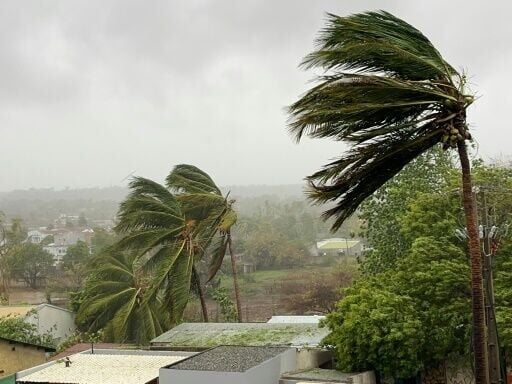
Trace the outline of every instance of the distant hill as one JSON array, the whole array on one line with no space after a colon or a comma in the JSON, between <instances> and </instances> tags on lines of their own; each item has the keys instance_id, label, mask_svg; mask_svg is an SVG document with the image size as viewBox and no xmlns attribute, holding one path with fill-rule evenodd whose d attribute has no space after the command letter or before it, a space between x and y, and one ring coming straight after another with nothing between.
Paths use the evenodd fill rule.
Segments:
<instances>
[{"instance_id":1,"label":"distant hill","mask_svg":"<svg viewBox=\"0 0 512 384\"><path fill-rule=\"evenodd\" d=\"M65 189L57 190L51 188L39 189L17 190L6 192L0 192L0 211L4 212L8 217L21 217L28 226L41 226L48 225L61 214L72 215L84 213L87 218L94 220L105 220L113 218L117 212L119 203L124 199L128 192L127 187L118 186L95 188ZM255 207L266 201L295 200L304 200L303 185L252 185L250 186L232 186L222 187L223 193L230 191L230 195L236 199L240 212L253 212Z\"/></svg>"},{"instance_id":2,"label":"distant hill","mask_svg":"<svg viewBox=\"0 0 512 384\"><path fill-rule=\"evenodd\" d=\"M0 204L4 201L27 200L52 201L53 200L87 200L100 201L107 200L120 201L127 195L127 188L120 186L114 186L112 187L95 188L65 189L57 190L50 188L19 190L15 190L7 192L0 192Z\"/></svg>"}]
</instances>

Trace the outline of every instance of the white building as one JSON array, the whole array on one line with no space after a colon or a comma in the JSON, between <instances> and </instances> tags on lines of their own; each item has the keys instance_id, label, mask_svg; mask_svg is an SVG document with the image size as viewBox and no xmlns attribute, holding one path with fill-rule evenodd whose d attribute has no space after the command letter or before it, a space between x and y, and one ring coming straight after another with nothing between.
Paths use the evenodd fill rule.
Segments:
<instances>
[{"instance_id":1,"label":"white building","mask_svg":"<svg viewBox=\"0 0 512 384\"><path fill-rule=\"evenodd\" d=\"M72 245L76 245L79 240L85 243L90 246L92 237L95 232L91 229L87 228L82 230L72 230L60 229L52 231L53 232L54 242L47 245L43 246L43 249L48 252L53 256L54 262L54 266L62 262L62 259L67 252L68 247Z\"/></svg>"},{"instance_id":2,"label":"white building","mask_svg":"<svg viewBox=\"0 0 512 384\"><path fill-rule=\"evenodd\" d=\"M53 243L43 246L43 250L47 251L49 253L53 256L54 264L55 265L59 264L61 263L64 256L67 252L68 246L62 245L57 245Z\"/></svg>"}]
</instances>

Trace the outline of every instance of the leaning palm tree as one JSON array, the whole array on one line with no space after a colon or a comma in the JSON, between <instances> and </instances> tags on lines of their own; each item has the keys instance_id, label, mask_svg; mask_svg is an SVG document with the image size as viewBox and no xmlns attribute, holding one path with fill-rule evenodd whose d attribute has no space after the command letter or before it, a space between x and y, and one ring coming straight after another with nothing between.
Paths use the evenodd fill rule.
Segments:
<instances>
[{"instance_id":1,"label":"leaning palm tree","mask_svg":"<svg viewBox=\"0 0 512 384\"><path fill-rule=\"evenodd\" d=\"M330 138L350 144L350 149L346 154L326 165L308 178L311 187L308 195L317 203L331 202L335 205L324 213L324 218L334 218L333 230L337 229L357 208L362 202L415 158L439 143L446 149L453 148L458 150L462 171L463 203L468 234L471 265L471 277L475 374L477 384L487 383L486 337L481 262L475 202L472 193L472 183L466 141L471 139L466 121L466 110L475 98L467 93L465 77L448 64L427 38L417 29L389 13L383 11L362 13L344 17L328 14L326 27L320 32L317 49L303 59L303 66L307 68L319 67L325 70L318 83L289 108L290 116L289 128L297 141L306 136L317 138Z\"/></svg>"},{"instance_id":2,"label":"leaning palm tree","mask_svg":"<svg viewBox=\"0 0 512 384\"><path fill-rule=\"evenodd\" d=\"M131 250L137 254L139 265L154 275L152 297L163 292L164 304L171 312L171 319L174 323L179 322L188 301L192 289L196 288L201 301L204 321L208 321L204 295L195 264L204 255L201 251L202 247L198 239L196 221L186 217L179 202L169 189L162 185L146 178L135 177L130 184L131 193L121 204L118 216L118 224L115 229L123 236L117 244L118 248Z\"/></svg>"},{"instance_id":3,"label":"leaning palm tree","mask_svg":"<svg viewBox=\"0 0 512 384\"><path fill-rule=\"evenodd\" d=\"M193 165L182 164L176 166L166 179L167 187L174 191L181 204L186 216L193 218L198 222L198 232L203 241L201 250L213 249L207 282L211 280L221 267L225 254L229 252L230 257L238 321L242 322L242 312L236 260L233 250L232 235L231 231L237 220L237 214L233 207L235 201L229 198L229 194L223 196L220 190L208 174Z\"/></svg>"},{"instance_id":4,"label":"leaning palm tree","mask_svg":"<svg viewBox=\"0 0 512 384\"><path fill-rule=\"evenodd\" d=\"M84 291L86 296L79 308L77 315L77 323L88 332L95 332L103 330L107 339L118 342L134 342L138 344L145 344L169 328L169 318L161 309L159 297L152 301L145 300L150 288L151 278L141 270L137 264L135 254L122 252L114 249L110 249L99 255L91 263L90 274L86 282Z\"/></svg>"}]
</instances>

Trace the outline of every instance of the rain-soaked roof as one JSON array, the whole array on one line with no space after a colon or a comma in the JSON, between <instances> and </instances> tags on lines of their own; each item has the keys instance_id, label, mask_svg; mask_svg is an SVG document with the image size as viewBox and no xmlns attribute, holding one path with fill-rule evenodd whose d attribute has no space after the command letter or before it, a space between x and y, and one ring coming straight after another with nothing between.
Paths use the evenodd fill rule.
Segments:
<instances>
[{"instance_id":1,"label":"rain-soaked roof","mask_svg":"<svg viewBox=\"0 0 512 384\"><path fill-rule=\"evenodd\" d=\"M151 344L156 346L161 345L169 347L206 348L223 345L256 346L282 346L305 347L317 347L321 341L329 333L327 328L319 328L317 324L292 323L183 323L152 340Z\"/></svg>"}]
</instances>

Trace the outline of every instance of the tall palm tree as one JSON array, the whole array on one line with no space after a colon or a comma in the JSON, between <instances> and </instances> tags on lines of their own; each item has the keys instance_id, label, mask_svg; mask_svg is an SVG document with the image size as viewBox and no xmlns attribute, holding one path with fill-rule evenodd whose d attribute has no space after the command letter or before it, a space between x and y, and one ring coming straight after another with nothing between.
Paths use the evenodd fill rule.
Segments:
<instances>
[{"instance_id":1,"label":"tall palm tree","mask_svg":"<svg viewBox=\"0 0 512 384\"><path fill-rule=\"evenodd\" d=\"M119 222L115 229L123 235L117 245L122 249L130 249L137 253L139 265L152 273L154 278L152 296L163 292L164 305L170 310L173 322L179 322L188 301L192 287L196 288L201 299L204 321L208 320L202 287L194 264L203 256L201 241L198 237L196 221L186 217L180 203L168 188L151 180L140 177L135 177L130 184L131 193L121 204L118 216Z\"/></svg>"},{"instance_id":2,"label":"tall palm tree","mask_svg":"<svg viewBox=\"0 0 512 384\"><path fill-rule=\"evenodd\" d=\"M237 220L237 214L233 207L235 201L229 198L229 193L225 197L209 175L198 168L187 164L182 164L176 166L166 179L167 187L174 191L181 203L186 216L193 218L198 221L198 231L203 241L202 246L204 252L209 248L213 249L209 271L208 282L214 277L220 268L226 252L229 252L232 271L238 322L242 322L242 312L236 258L233 249L232 235L231 231Z\"/></svg>"},{"instance_id":3,"label":"tall palm tree","mask_svg":"<svg viewBox=\"0 0 512 384\"><path fill-rule=\"evenodd\" d=\"M86 281L85 288L86 296L77 313L77 322L89 332L104 331L107 338L117 342L134 342L138 344L145 344L169 328L169 316L162 310L159 296L154 300L150 301L146 300L146 296L150 289L151 278L141 270L136 262L136 255L112 249L97 256L91 265L91 273Z\"/></svg>"},{"instance_id":4,"label":"tall palm tree","mask_svg":"<svg viewBox=\"0 0 512 384\"><path fill-rule=\"evenodd\" d=\"M445 149L453 148L458 150L462 170L463 204L469 239L473 321L473 336L476 384L488 383L488 371L481 260L477 227L477 218L466 141L471 139L466 121L466 110L475 98L467 93L465 77L448 64L428 39L417 29L389 13L381 11L361 13L343 18L329 13L326 24L317 41L317 48L303 60L303 66L307 68L319 67L327 71L318 79L318 83L289 108L290 116L289 128L297 141L306 136L317 138L330 138L347 143L351 146L346 154L324 166L321 170L308 177L311 187L308 195L318 203L333 202L334 206L324 213L325 218L334 218L333 229L337 229L357 208L363 201L416 157L440 142Z\"/></svg>"}]
</instances>

